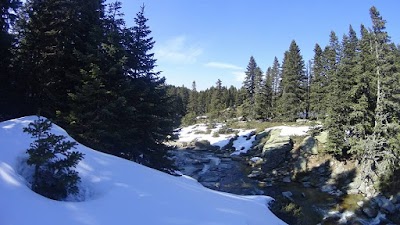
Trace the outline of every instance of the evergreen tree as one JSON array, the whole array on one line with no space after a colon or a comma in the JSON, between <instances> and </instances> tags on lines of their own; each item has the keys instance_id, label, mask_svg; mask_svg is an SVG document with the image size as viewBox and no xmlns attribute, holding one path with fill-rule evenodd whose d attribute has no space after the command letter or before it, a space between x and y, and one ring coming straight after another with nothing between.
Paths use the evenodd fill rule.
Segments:
<instances>
[{"instance_id":1,"label":"evergreen tree","mask_svg":"<svg viewBox=\"0 0 400 225\"><path fill-rule=\"evenodd\" d=\"M100 24L100 18L103 11L101 1L63 0L51 0L47 1L31 0L26 2L25 9L25 17L21 18L19 37L20 35L18 57L17 63L20 65L19 78L17 81L27 85L23 88L29 99L25 102L31 104L32 111L36 111L39 107L45 115L51 118L55 118L56 114L65 113L69 112L68 96L75 91L76 86L79 84L81 76L80 71L91 64L87 61L97 49L98 43L92 41L96 40L95 35L99 36Z\"/></svg>"},{"instance_id":2,"label":"evergreen tree","mask_svg":"<svg viewBox=\"0 0 400 225\"><path fill-rule=\"evenodd\" d=\"M211 107L210 111L212 116L212 118L218 118L221 116L221 112L224 108L223 97L223 91L222 82L219 78L216 83L216 85L211 95Z\"/></svg>"},{"instance_id":3,"label":"evergreen tree","mask_svg":"<svg viewBox=\"0 0 400 225\"><path fill-rule=\"evenodd\" d=\"M369 175L375 172L379 178L385 177L387 173L393 173L393 171L399 169L399 160L400 152L397 147L400 142L398 134L399 126L400 94L399 84L400 74L396 65L398 65L395 53L396 49L390 43L390 39L386 31L386 22L380 15L378 10L373 6L370 10L370 14L372 21L372 50L374 55L375 65L374 71L376 79L376 106L374 114L375 120L373 130L373 134L368 137L364 153L362 157L362 175L368 185L376 185L378 181Z\"/></svg>"},{"instance_id":4,"label":"evergreen tree","mask_svg":"<svg viewBox=\"0 0 400 225\"><path fill-rule=\"evenodd\" d=\"M269 67L267 70L266 75L266 76L263 88L264 100L264 111L265 109L264 115L264 119L271 119L273 116L274 111L273 107L274 89L273 91L274 85L274 80L273 69Z\"/></svg>"},{"instance_id":5,"label":"evergreen tree","mask_svg":"<svg viewBox=\"0 0 400 225\"><path fill-rule=\"evenodd\" d=\"M278 113L278 109L277 102L282 93L281 84L281 70L279 62L277 58L278 57L274 57L273 66L272 64L271 71L270 70L272 85L271 83L272 91L272 115L270 116L275 117Z\"/></svg>"},{"instance_id":6,"label":"evergreen tree","mask_svg":"<svg viewBox=\"0 0 400 225\"><path fill-rule=\"evenodd\" d=\"M13 56L11 51L15 44L15 36L10 32L10 28L14 26L17 15L16 14L20 7L21 3L19 0L3 0L0 4L0 71L0 120L11 117L16 116L18 109L12 109L18 101L16 98L15 86L11 85L14 83L11 69L10 65Z\"/></svg>"},{"instance_id":7,"label":"evergreen tree","mask_svg":"<svg viewBox=\"0 0 400 225\"><path fill-rule=\"evenodd\" d=\"M328 108L328 80L326 72L324 68L325 64L325 61L322 49L317 43L314 49L314 56L313 63L311 68L312 72L310 88L310 110L314 117L318 119L325 117L327 106Z\"/></svg>"},{"instance_id":8,"label":"evergreen tree","mask_svg":"<svg viewBox=\"0 0 400 225\"><path fill-rule=\"evenodd\" d=\"M262 68L257 67L255 71L255 86L254 101L254 105L253 112L254 110L253 118L256 119L264 119L265 117L266 97L264 91L265 86L265 82L263 78L263 73L261 69Z\"/></svg>"},{"instance_id":9,"label":"evergreen tree","mask_svg":"<svg viewBox=\"0 0 400 225\"><path fill-rule=\"evenodd\" d=\"M151 31L147 24L148 19L144 15L144 6L142 6L135 19L135 26L127 31L128 36L124 38L126 42L124 44L127 48L127 59L128 88L123 91L126 95L127 104L133 107L133 112L129 113L132 129L131 133L126 134L133 145L126 149L122 154L125 157L158 169L167 168L171 166L170 161L167 157L166 147L162 144L168 135L172 133L173 125L173 110L171 107L171 101L166 94L165 78L159 76L160 72L155 71L156 63L152 50L155 43L150 35Z\"/></svg>"},{"instance_id":10,"label":"evergreen tree","mask_svg":"<svg viewBox=\"0 0 400 225\"><path fill-rule=\"evenodd\" d=\"M150 37L151 31L147 23L148 19L144 15L145 6L143 5L138 13L137 13L135 19L134 17L135 26L131 28L126 30L126 40L127 40L124 44L126 45L128 54L127 56L128 60L128 64L132 70L128 70L128 75L134 78L144 77L157 80L160 72L155 72L154 69L156 61L154 58L154 53L151 52L154 46L155 42L151 36Z\"/></svg>"},{"instance_id":11,"label":"evergreen tree","mask_svg":"<svg viewBox=\"0 0 400 225\"><path fill-rule=\"evenodd\" d=\"M194 115L199 115L198 104L198 93L196 87L196 83L197 82L193 81L192 86L191 93L190 91L188 106L188 113L192 113Z\"/></svg>"},{"instance_id":12,"label":"evergreen tree","mask_svg":"<svg viewBox=\"0 0 400 225\"><path fill-rule=\"evenodd\" d=\"M255 117L254 112L254 110L252 110L252 106L253 106L255 102L256 84L256 75L258 66L253 56L251 56L245 73L246 74L245 79L243 83L243 87L246 92L246 96L244 100L243 107L243 113L245 117L253 118Z\"/></svg>"},{"instance_id":13,"label":"evergreen tree","mask_svg":"<svg viewBox=\"0 0 400 225\"><path fill-rule=\"evenodd\" d=\"M24 132L31 134L35 140L27 151L29 155L27 162L28 165L34 166L34 171L32 183L32 190L46 197L56 200L61 200L66 198L70 194L76 194L79 192L77 185L80 180L78 173L74 169L79 162L83 157L82 153L75 151L69 151L77 145L77 142L65 141L65 136L52 134L51 132L52 123L48 120L39 117L38 119L31 123L30 123L28 127L24 128Z\"/></svg>"},{"instance_id":14,"label":"evergreen tree","mask_svg":"<svg viewBox=\"0 0 400 225\"><path fill-rule=\"evenodd\" d=\"M350 91L353 99L353 103L351 107L350 121L351 139L351 153L355 154L358 156L362 155L365 149L365 141L367 137L372 134L374 123L374 112L376 105L376 88L374 84L374 72L375 64L371 48L371 35L366 28L362 24L361 29L361 38L358 44L359 52L357 55L357 64L354 70L355 78L355 83Z\"/></svg>"},{"instance_id":15,"label":"evergreen tree","mask_svg":"<svg viewBox=\"0 0 400 225\"><path fill-rule=\"evenodd\" d=\"M305 112L306 97L307 85L307 78L305 74L304 67L304 62L302 57L300 53L300 49L293 39L290 46L289 51L285 52L284 59L282 65L282 81L281 86L282 90L282 94L278 101L279 113L278 117L282 120L293 121L298 118L300 114Z\"/></svg>"},{"instance_id":16,"label":"evergreen tree","mask_svg":"<svg viewBox=\"0 0 400 225\"><path fill-rule=\"evenodd\" d=\"M236 104L237 102L237 98L236 100L237 94L237 88L232 85L231 85L228 90L228 95L226 104L226 108L236 108L237 104Z\"/></svg>"},{"instance_id":17,"label":"evergreen tree","mask_svg":"<svg viewBox=\"0 0 400 225\"><path fill-rule=\"evenodd\" d=\"M279 95L281 91L281 86L280 88L281 82L281 76L280 65L278 60L277 57L274 57L274 59L270 74L271 74L272 85L273 93L274 96L278 96Z\"/></svg>"},{"instance_id":18,"label":"evergreen tree","mask_svg":"<svg viewBox=\"0 0 400 225\"><path fill-rule=\"evenodd\" d=\"M328 113L326 121L326 124L329 131L328 144L328 150L337 156L341 156L349 150L350 146L346 136L349 128L349 123L350 105L349 101L350 93L350 88L348 79L350 74L347 70L351 68L345 63L350 63L350 61L354 59L349 56L342 65L340 65L343 53L341 48L338 43L338 39L335 33L331 31L330 40L330 45L325 49L324 54L327 61L327 72L330 85L329 84L330 93L329 100L330 104L328 109ZM348 37L346 36L342 43L348 43ZM352 50L349 44L346 51L351 52Z\"/></svg>"},{"instance_id":19,"label":"evergreen tree","mask_svg":"<svg viewBox=\"0 0 400 225\"><path fill-rule=\"evenodd\" d=\"M185 125L194 124L196 121L196 116L200 115L199 114L199 105L198 101L199 99L199 95L196 88L196 83L197 82L193 81L192 86L192 88L190 92L189 97L186 114L183 120L183 122Z\"/></svg>"}]
</instances>

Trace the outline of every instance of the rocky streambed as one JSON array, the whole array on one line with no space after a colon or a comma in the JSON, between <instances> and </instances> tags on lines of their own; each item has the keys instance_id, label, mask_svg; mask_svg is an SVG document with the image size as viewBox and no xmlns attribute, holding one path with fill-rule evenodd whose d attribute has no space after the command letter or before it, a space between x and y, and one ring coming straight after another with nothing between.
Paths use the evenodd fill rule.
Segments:
<instances>
[{"instance_id":1,"label":"rocky streambed","mask_svg":"<svg viewBox=\"0 0 400 225\"><path fill-rule=\"evenodd\" d=\"M349 163L340 162L328 157L318 155L318 145L323 144L323 139L309 136L298 138L277 135L278 131L270 130L259 134L252 133L253 142L251 150L242 154L231 154L235 149L221 149L214 146L208 146L207 142L193 143L195 147L189 146L177 148L170 152L174 159L177 167L183 174L193 177L206 187L220 191L243 195L269 195L277 200L271 207L274 213L290 224L400 224L400 196L389 199L381 196L366 199L357 192L363 182L356 178L356 165Z\"/></svg>"}]
</instances>

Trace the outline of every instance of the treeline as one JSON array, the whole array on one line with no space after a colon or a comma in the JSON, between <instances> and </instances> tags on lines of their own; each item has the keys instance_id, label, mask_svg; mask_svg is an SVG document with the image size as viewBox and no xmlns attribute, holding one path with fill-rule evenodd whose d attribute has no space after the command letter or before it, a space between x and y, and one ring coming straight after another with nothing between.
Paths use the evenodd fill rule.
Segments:
<instances>
[{"instance_id":1,"label":"treeline","mask_svg":"<svg viewBox=\"0 0 400 225\"><path fill-rule=\"evenodd\" d=\"M400 117L400 46L396 46L390 39L385 26L386 22L374 6L369 11L372 22L371 28L360 25L360 37L350 25L348 33L343 35L340 41L335 32L331 31L329 45L322 47L316 43L314 50L314 57L306 65L301 54L299 46L293 40L285 54L281 65L276 57L271 65L264 74L252 56L246 69L246 76L241 89L222 87L220 79L215 86L205 91L196 91L195 82L191 90L185 90L183 103L186 113L183 121L187 123L195 122L195 116L207 114L212 117L243 117L249 120L263 120L294 121L299 118L306 118L322 121L329 132L327 151L340 159L353 158L360 160L363 176L367 183L374 187L390 183L394 187L399 186L396 176L399 177L400 145L399 121Z\"/></svg>"},{"instance_id":2,"label":"treeline","mask_svg":"<svg viewBox=\"0 0 400 225\"><path fill-rule=\"evenodd\" d=\"M144 15L144 5L134 17L134 26L128 27L122 17L120 2L105 4L103 0L28 0L23 4L17 0L6 0L1 3L0 66L0 119L4 120L30 114L40 114L65 127L79 142L96 149L145 164L152 167L161 168L167 167L166 148L161 144L172 131L174 123L174 112L164 79L155 69L156 61L151 51L155 42L150 35L151 31L147 24L148 19Z\"/></svg>"}]
</instances>

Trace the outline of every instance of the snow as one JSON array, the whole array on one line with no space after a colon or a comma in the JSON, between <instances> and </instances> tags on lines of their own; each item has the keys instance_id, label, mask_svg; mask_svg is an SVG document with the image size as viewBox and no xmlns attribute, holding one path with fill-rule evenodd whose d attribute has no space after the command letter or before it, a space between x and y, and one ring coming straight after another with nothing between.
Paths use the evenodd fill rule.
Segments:
<instances>
[{"instance_id":1,"label":"snow","mask_svg":"<svg viewBox=\"0 0 400 225\"><path fill-rule=\"evenodd\" d=\"M222 148L228 144L231 139L236 135L232 134L219 134L217 137L213 134L219 132L217 131L225 125L217 122L216 127L212 129L208 129L207 124L202 124L197 124L182 128L178 133L179 137L178 142L184 143L189 143L193 141L198 141L205 140L209 141L211 145L216 146ZM238 132L238 138L233 142L233 146L236 150L230 154L233 155L238 155L246 153L250 150L252 146L256 136L254 134L255 129L245 130L239 129L235 129L236 132ZM276 126L274 127L268 128L264 131L279 129L281 129L280 136L305 136L310 129L310 126Z\"/></svg>"},{"instance_id":2,"label":"snow","mask_svg":"<svg viewBox=\"0 0 400 225\"><path fill-rule=\"evenodd\" d=\"M272 130L275 129L280 129L281 131L280 136L305 136L310 129L312 127L308 126L274 126L276 127L267 128L266 131Z\"/></svg>"},{"instance_id":3,"label":"snow","mask_svg":"<svg viewBox=\"0 0 400 225\"><path fill-rule=\"evenodd\" d=\"M222 124L216 124L216 128L210 129L211 133L207 133L209 127L205 124L196 124L194 125L182 128L179 132L179 138L178 142L184 142L188 143L193 141L194 140L200 141L201 140L205 140L209 141L211 145L215 146L219 146L221 148L227 145L228 144L230 139L234 137L234 134L219 134L217 137L213 134L217 132L224 125Z\"/></svg>"},{"instance_id":4,"label":"snow","mask_svg":"<svg viewBox=\"0 0 400 225\"><path fill-rule=\"evenodd\" d=\"M255 140L255 136L254 131L256 130L242 130L244 131L240 131L238 134L239 137L234 141L233 146L236 150L230 155L239 155L243 153L246 153L251 149L252 145L252 144ZM248 137L251 136L250 138Z\"/></svg>"},{"instance_id":5,"label":"snow","mask_svg":"<svg viewBox=\"0 0 400 225\"><path fill-rule=\"evenodd\" d=\"M214 225L218 224L235 225L268 225L279 225L286 224L270 212L267 206L272 199L266 196L240 196L211 190L202 186L195 180L187 176L175 177L117 157L98 152L79 144L76 149L86 155L78 165L77 169L82 179L80 186L81 191L79 201L54 201L38 195L29 189L27 181L21 174L25 174L30 171L20 163L26 158L26 150L32 140L28 134L22 132L22 128L37 117L29 116L0 123L0 225L23 225L30 224L53 225L110 225L114 224L175 225ZM65 135L72 140L64 130L54 124L52 133Z\"/></svg>"}]
</instances>

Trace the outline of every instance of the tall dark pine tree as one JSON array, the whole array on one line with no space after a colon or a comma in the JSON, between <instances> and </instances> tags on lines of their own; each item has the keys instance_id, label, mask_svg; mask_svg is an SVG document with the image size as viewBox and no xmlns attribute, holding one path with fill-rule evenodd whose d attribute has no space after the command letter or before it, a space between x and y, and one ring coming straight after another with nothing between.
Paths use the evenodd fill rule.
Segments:
<instances>
[{"instance_id":1,"label":"tall dark pine tree","mask_svg":"<svg viewBox=\"0 0 400 225\"><path fill-rule=\"evenodd\" d=\"M96 31L100 26L100 15L103 11L101 1L65 0L51 0L47 1L31 0L25 3L26 15L21 21L19 36L20 36L19 45L18 58L17 62L20 66L18 83L27 85L23 88L28 99L26 102L32 105L32 111L34 112L40 108L43 115L51 118L55 118L57 114L67 114L70 108L68 102L70 94L74 92L76 87L80 82L82 69L86 69L90 63L89 56L93 58L93 54L98 48L98 43L94 43Z\"/></svg>"},{"instance_id":2,"label":"tall dark pine tree","mask_svg":"<svg viewBox=\"0 0 400 225\"><path fill-rule=\"evenodd\" d=\"M137 14L134 20L135 26L127 30L126 31L127 38L128 42L124 43L127 47L128 55L128 65L131 65L131 70L128 70L128 74L134 78L145 77L149 79L153 79L158 80L160 72L154 71L156 60L154 57L154 53L151 52L154 46L155 42L151 36L148 36L152 33L147 24L148 19L144 15L145 6L143 5L140 10Z\"/></svg>"},{"instance_id":3,"label":"tall dark pine tree","mask_svg":"<svg viewBox=\"0 0 400 225\"><path fill-rule=\"evenodd\" d=\"M310 109L312 116L318 119L325 118L326 110L328 106L328 79L325 72L324 67L325 63L323 52L320 46L316 43L314 50L314 57L312 66L311 71L312 69L312 74L310 88Z\"/></svg>"},{"instance_id":4,"label":"tall dark pine tree","mask_svg":"<svg viewBox=\"0 0 400 225\"><path fill-rule=\"evenodd\" d=\"M274 57L273 65L272 65L270 73L271 75L272 84L272 88L274 96L275 96L279 95L280 91L281 77L280 65L278 60L277 57Z\"/></svg>"},{"instance_id":5,"label":"tall dark pine tree","mask_svg":"<svg viewBox=\"0 0 400 225\"><path fill-rule=\"evenodd\" d=\"M346 35L343 41L343 45L346 49L346 58L343 63L341 61L344 54L335 33L331 31L330 40L330 44L325 49L324 53L326 60L326 71L328 76L330 93L329 98L329 104L326 122L329 131L328 144L328 150L337 156L341 156L349 150L350 146L347 136L349 125L350 104L349 102L351 85L349 83L349 77L352 64L354 60L354 53L353 44L349 44L349 40Z\"/></svg>"},{"instance_id":6,"label":"tall dark pine tree","mask_svg":"<svg viewBox=\"0 0 400 225\"><path fill-rule=\"evenodd\" d=\"M293 39L290 46L289 51L285 52L284 60L282 64L282 82L281 84L282 94L278 101L278 110L279 114L278 117L282 120L289 121L293 121L300 116L300 114L305 112L306 101L307 78L305 74L304 62L302 57L300 53L300 49Z\"/></svg>"},{"instance_id":7,"label":"tall dark pine tree","mask_svg":"<svg viewBox=\"0 0 400 225\"><path fill-rule=\"evenodd\" d=\"M191 93L190 91L188 106L187 108L188 112L186 113L192 113L194 115L199 115L199 113L198 106L199 108L198 99L198 94L196 86L196 82L194 81L193 80L192 86Z\"/></svg>"},{"instance_id":8,"label":"tall dark pine tree","mask_svg":"<svg viewBox=\"0 0 400 225\"><path fill-rule=\"evenodd\" d=\"M362 24L361 29L361 38L358 43L357 65L352 69L354 72L354 84L351 90L351 97L353 98L351 108L350 121L351 139L350 137L351 153L357 156L361 156L366 148L365 146L367 137L372 134L374 123L374 112L376 105L376 97L375 76L374 72L375 64L373 53L371 49L372 37L369 31Z\"/></svg>"},{"instance_id":9,"label":"tall dark pine tree","mask_svg":"<svg viewBox=\"0 0 400 225\"><path fill-rule=\"evenodd\" d=\"M3 0L0 4L0 71L0 120L10 117L16 116L16 112L19 109L12 109L15 104L19 102L19 99L16 99L15 84L12 77L10 65L12 56L11 51L15 41L15 38L13 34L11 34L10 29L14 24L16 18L16 14L21 4L19 0Z\"/></svg>"},{"instance_id":10,"label":"tall dark pine tree","mask_svg":"<svg viewBox=\"0 0 400 225\"><path fill-rule=\"evenodd\" d=\"M347 152L350 148L349 134L350 130L350 122L351 108L353 100L351 89L355 84L355 74L359 73L357 65L358 40L355 32L350 25L349 35L344 35L342 42L342 49L340 62L338 64L337 71L332 78L331 83L331 87L333 88L331 98L331 105L330 120L331 124L330 125L331 129L329 134L330 136L330 140L329 145L334 153L338 155L342 155ZM333 45L331 49L335 49Z\"/></svg>"},{"instance_id":11,"label":"tall dark pine tree","mask_svg":"<svg viewBox=\"0 0 400 225\"><path fill-rule=\"evenodd\" d=\"M273 72L271 67L269 67L266 72L265 81L262 90L263 96L264 108L263 119L270 119L273 117L274 109L273 111L273 106L274 90L273 92L274 84L274 79Z\"/></svg>"},{"instance_id":12,"label":"tall dark pine tree","mask_svg":"<svg viewBox=\"0 0 400 225\"><path fill-rule=\"evenodd\" d=\"M272 115L270 116L274 117L278 114L277 111L277 102L280 96L282 91L281 86L281 71L280 64L277 58L278 57L274 57L273 65L272 65L270 73L271 75L272 99L272 103L271 101L272 109Z\"/></svg>"},{"instance_id":13,"label":"tall dark pine tree","mask_svg":"<svg viewBox=\"0 0 400 225\"><path fill-rule=\"evenodd\" d=\"M162 144L168 134L171 134L173 126L173 110L171 107L171 101L166 94L165 78L159 76L160 72L155 70L156 64L156 60L152 51L154 44L153 38L150 37L151 31L147 23L148 19L144 15L144 6L142 6L135 19L135 26L127 31L127 41L124 43L127 48L127 74L130 79L130 88L127 92L128 104L134 107L134 113L131 119L132 125L134 127L136 135L131 137L136 142L135 146L128 151L129 158L159 169L170 166L169 161L166 156L166 147Z\"/></svg>"},{"instance_id":14,"label":"tall dark pine tree","mask_svg":"<svg viewBox=\"0 0 400 225\"><path fill-rule=\"evenodd\" d=\"M243 112L244 116L251 118L254 118L254 110L251 110L251 107L254 105L255 101L256 84L256 80L257 64L253 56L251 56L245 74L246 74L245 79L243 83L243 87L246 92L246 96L243 105Z\"/></svg>"},{"instance_id":15,"label":"tall dark pine tree","mask_svg":"<svg viewBox=\"0 0 400 225\"><path fill-rule=\"evenodd\" d=\"M265 85L265 81L263 78L263 73L260 67L257 67L255 71L255 84L254 103L254 107L253 109L254 113L253 118L256 119L264 119L265 117L265 108L266 100L264 91Z\"/></svg>"},{"instance_id":16,"label":"tall dark pine tree","mask_svg":"<svg viewBox=\"0 0 400 225\"><path fill-rule=\"evenodd\" d=\"M216 83L216 84L215 88L211 94L211 108L210 110L213 118L218 118L221 116L221 112L224 108L223 99L223 91L222 82L219 78Z\"/></svg>"}]
</instances>

